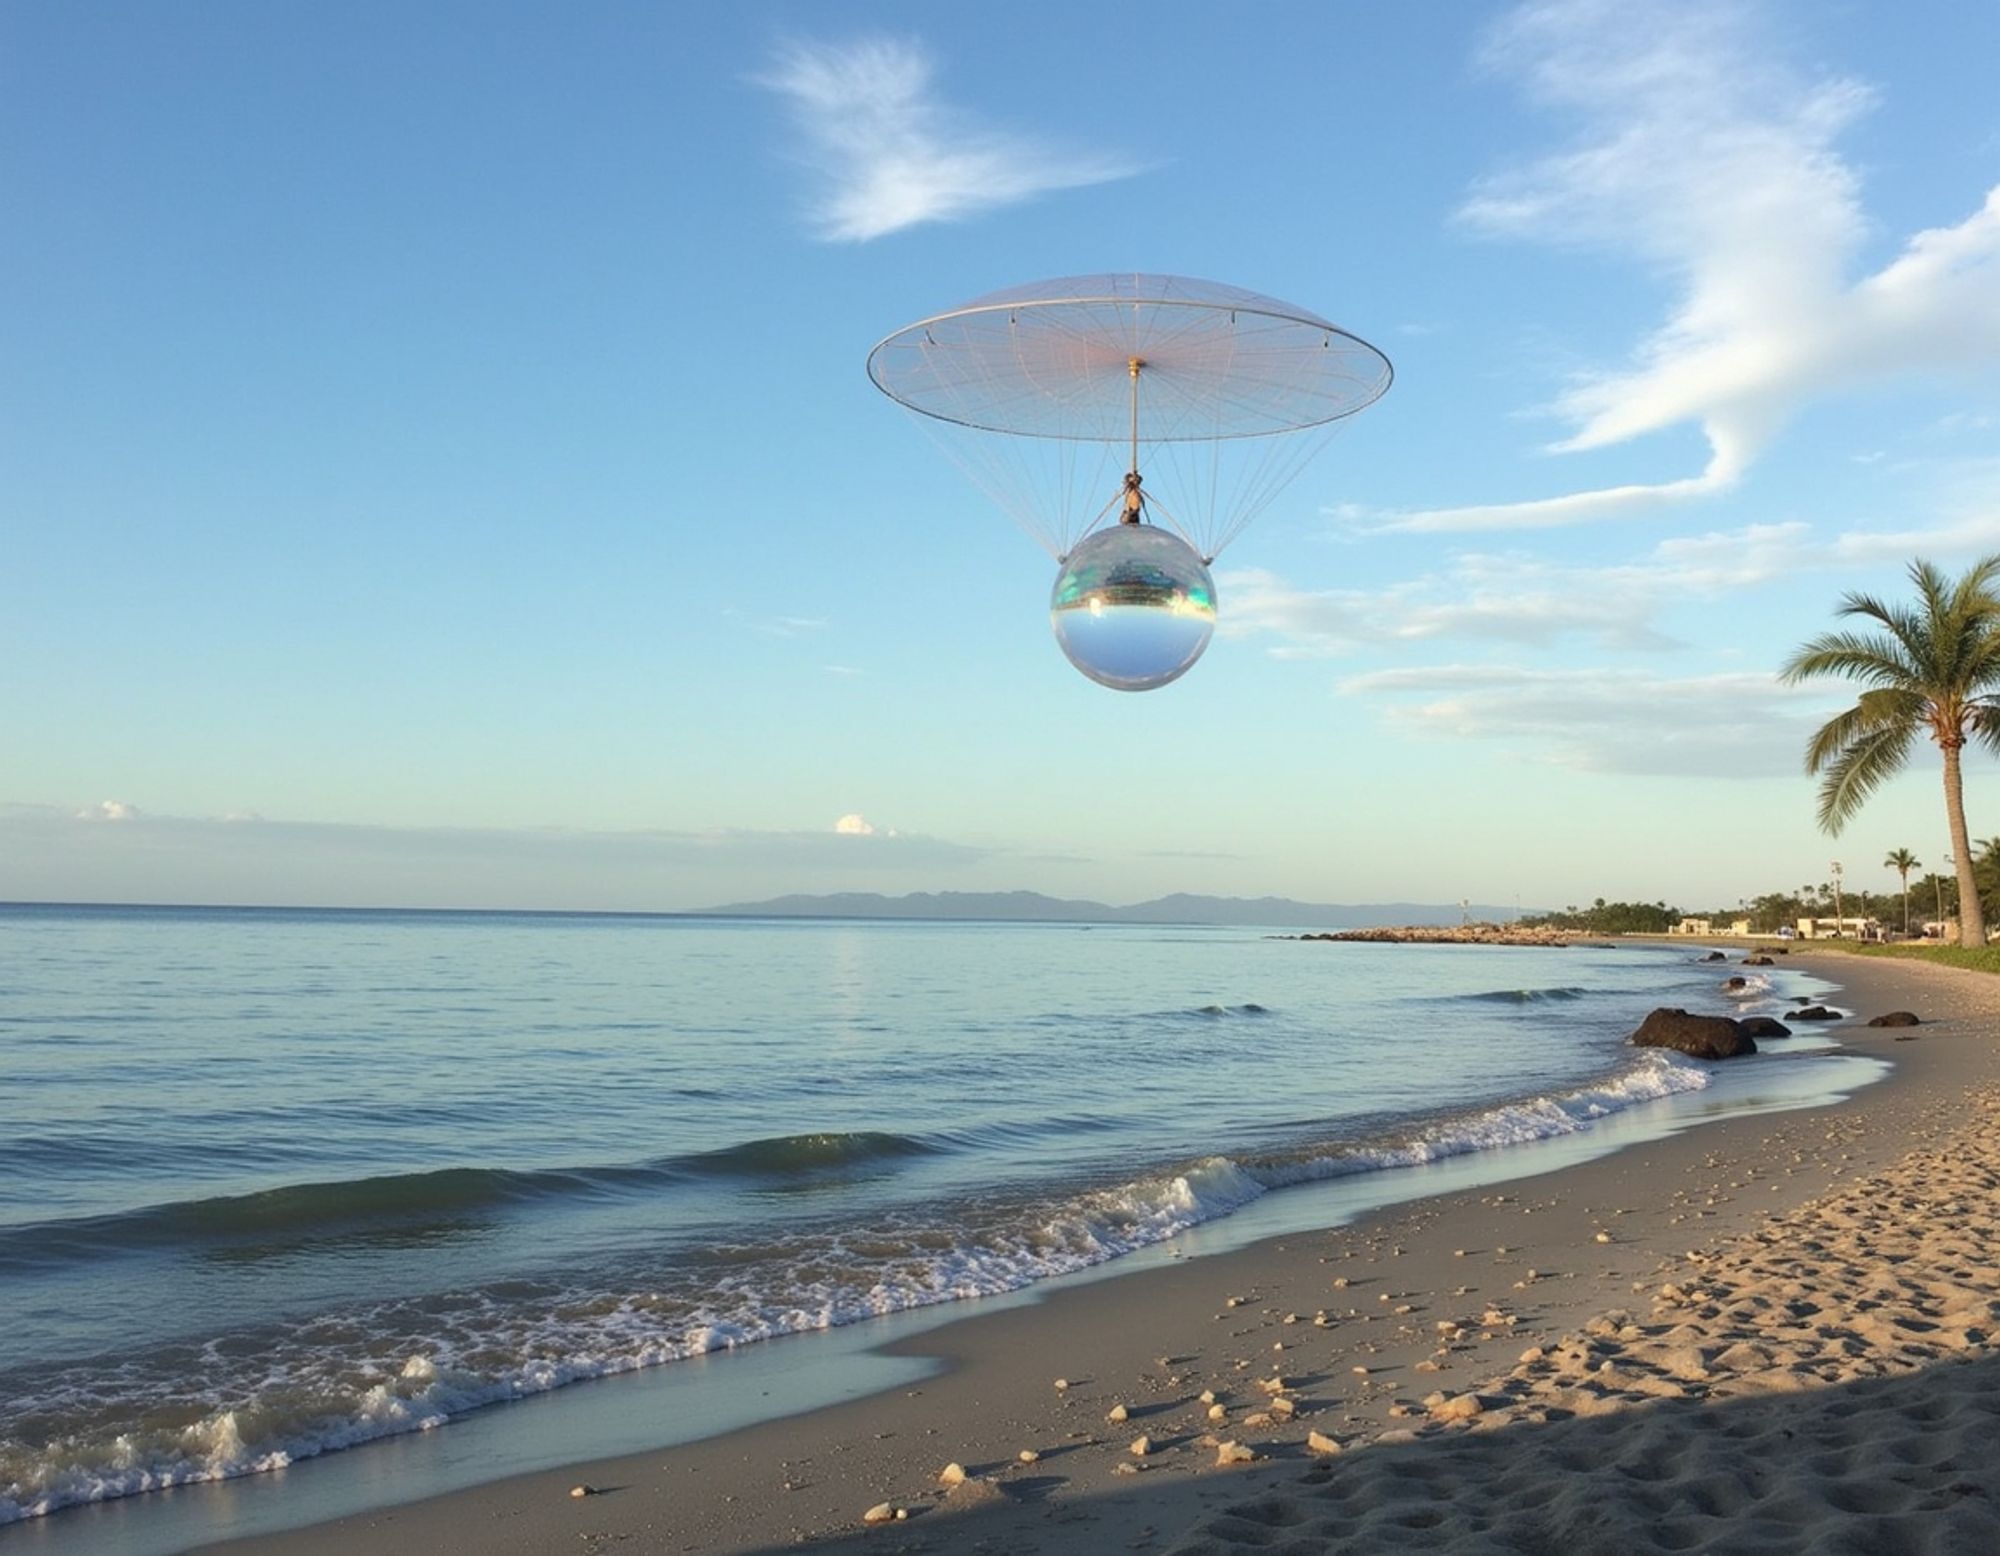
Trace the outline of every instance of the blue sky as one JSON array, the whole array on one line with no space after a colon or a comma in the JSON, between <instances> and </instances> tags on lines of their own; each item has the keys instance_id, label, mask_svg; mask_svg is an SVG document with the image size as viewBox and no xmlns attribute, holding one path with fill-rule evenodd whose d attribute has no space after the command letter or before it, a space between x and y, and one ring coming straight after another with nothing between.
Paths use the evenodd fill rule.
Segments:
<instances>
[{"instance_id":1,"label":"blue sky","mask_svg":"<svg viewBox=\"0 0 2000 1556\"><path fill-rule=\"evenodd\" d=\"M1031 888L1124 901L1170 890L1557 904L1605 893L1711 904L1829 874L1886 889L1886 850L1945 851L1930 752L1835 841L1817 834L1799 749L1841 689L1780 689L1770 672L1855 587L1894 594L1913 554L1957 566L2000 545L2000 9L1936 1L1900 6L1773 4L1144 7L16 5L0 22L0 558L0 897L676 909L785 891ZM1216 563L1222 622L1206 659L1163 692L1120 696L1078 677L1048 634L1049 559L866 382L867 349L897 326L999 287L1114 269L1203 276L1295 301L1380 345L1398 379ZM2000 833L2000 783L1975 755L1966 790L1974 834Z\"/></svg>"}]
</instances>

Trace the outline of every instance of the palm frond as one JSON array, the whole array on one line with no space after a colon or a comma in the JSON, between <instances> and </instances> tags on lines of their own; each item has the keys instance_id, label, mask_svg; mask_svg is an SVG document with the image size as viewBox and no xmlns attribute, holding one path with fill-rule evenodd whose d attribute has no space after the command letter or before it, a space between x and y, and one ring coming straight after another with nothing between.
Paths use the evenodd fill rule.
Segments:
<instances>
[{"instance_id":1,"label":"palm frond","mask_svg":"<svg viewBox=\"0 0 2000 1556\"><path fill-rule=\"evenodd\" d=\"M1967 727L1970 734L1987 749L2000 753L2000 700L1988 697L1974 702L1968 710Z\"/></svg>"},{"instance_id":2,"label":"palm frond","mask_svg":"<svg viewBox=\"0 0 2000 1556\"><path fill-rule=\"evenodd\" d=\"M1834 768L1845 750L1859 741L1899 726L1913 736L1924 726L1927 706L1922 694L1896 689L1878 689L1864 692L1851 707L1827 720L1810 738L1805 755L1805 769L1811 775Z\"/></svg>"},{"instance_id":3,"label":"palm frond","mask_svg":"<svg viewBox=\"0 0 2000 1556\"><path fill-rule=\"evenodd\" d=\"M1844 748L1829 764L1819 792L1818 820L1822 830L1836 835L1869 795L1904 765L1917 731L1914 726L1900 721L1864 734Z\"/></svg>"},{"instance_id":4,"label":"palm frond","mask_svg":"<svg viewBox=\"0 0 2000 1556\"><path fill-rule=\"evenodd\" d=\"M1916 666L1900 653L1893 639L1877 634L1836 632L1819 635L1802 646L1779 671L1780 681L1790 684L1817 677L1837 676L1883 687L1908 684L1917 680Z\"/></svg>"}]
</instances>

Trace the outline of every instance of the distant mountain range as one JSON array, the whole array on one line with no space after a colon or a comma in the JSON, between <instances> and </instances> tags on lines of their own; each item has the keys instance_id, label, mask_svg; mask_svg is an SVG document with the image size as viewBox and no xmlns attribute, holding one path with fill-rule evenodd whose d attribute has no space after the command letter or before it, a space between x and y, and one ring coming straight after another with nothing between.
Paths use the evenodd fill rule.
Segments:
<instances>
[{"instance_id":1,"label":"distant mountain range","mask_svg":"<svg viewBox=\"0 0 2000 1556\"><path fill-rule=\"evenodd\" d=\"M1409 903L1322 904L1275 897L1244 898L1178 893L1123 907L1082 899L1062 899L1028 891L992 893L920 892L893 897L876 893L794 894L758 902L738 903L698 910L705 916L849 918L912 920L980 920L1074 922L1133 924L1222 924L1308 929L1457 924L1468 914L1475 921L1505 922L1519 916L1520 909L1486 904L1469 906Z\"/></svg>"}]
</instances>

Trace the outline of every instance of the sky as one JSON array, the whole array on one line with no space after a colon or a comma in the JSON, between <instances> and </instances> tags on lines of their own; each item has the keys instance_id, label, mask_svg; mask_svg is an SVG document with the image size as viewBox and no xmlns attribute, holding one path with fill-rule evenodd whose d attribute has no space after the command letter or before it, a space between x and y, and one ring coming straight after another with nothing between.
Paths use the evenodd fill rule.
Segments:
<instances>
[{"instance_id":1,"label":"sky","mask_svg":"<svg viewBox=\"0 0 2000 1556\"><path fill-rule=\"evenodd\" d=\"M1606 895L1708 907L1811 881L1892 890L1891 848L1938 866L1948 845L1931 749L1833 839L1817 830L1803 743L1848 689L1781 686L1773 671L1857 589L1895 597L1915 555L1957 569L2000 543L2000 8L1952 1L1621 4L926 5L118 4L0 7L0 899L677 910L793 892L1032 889L1123 903L1166 892L1559 906ZM868 382L863 361L890 331L997 288L1117 270L1202 277L1297 303L1381 347L1397 377L1216 561L1217 640L1182 681L1143 696L1100 689L1065 663L1048 630L1052 560ZM1974 837L2000 833L1994 761L1972 754L1965 793Z\"/></svg>"}]
</instances>

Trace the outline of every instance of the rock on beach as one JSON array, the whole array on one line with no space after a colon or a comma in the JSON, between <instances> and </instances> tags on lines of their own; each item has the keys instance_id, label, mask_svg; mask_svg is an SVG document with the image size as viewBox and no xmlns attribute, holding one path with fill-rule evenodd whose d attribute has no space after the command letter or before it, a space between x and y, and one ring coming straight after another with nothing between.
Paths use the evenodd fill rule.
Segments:
<instances>
[{"instance_id":1,"label":"rock on beach","mask_svg":"<svg viewBox=\"0 0 2000 1556\"><path fill-rule=\"evenodd\" d=\"M1650 1013L1629 1040L1634 1046L1667 1048L1703 1059L1718 1060L1757 1053L1756 1042L1742 1028L1742 1023L1730 1017L1693 1015L1679 1008L1659 1008Z\"/></svg>"}]
</instances>

